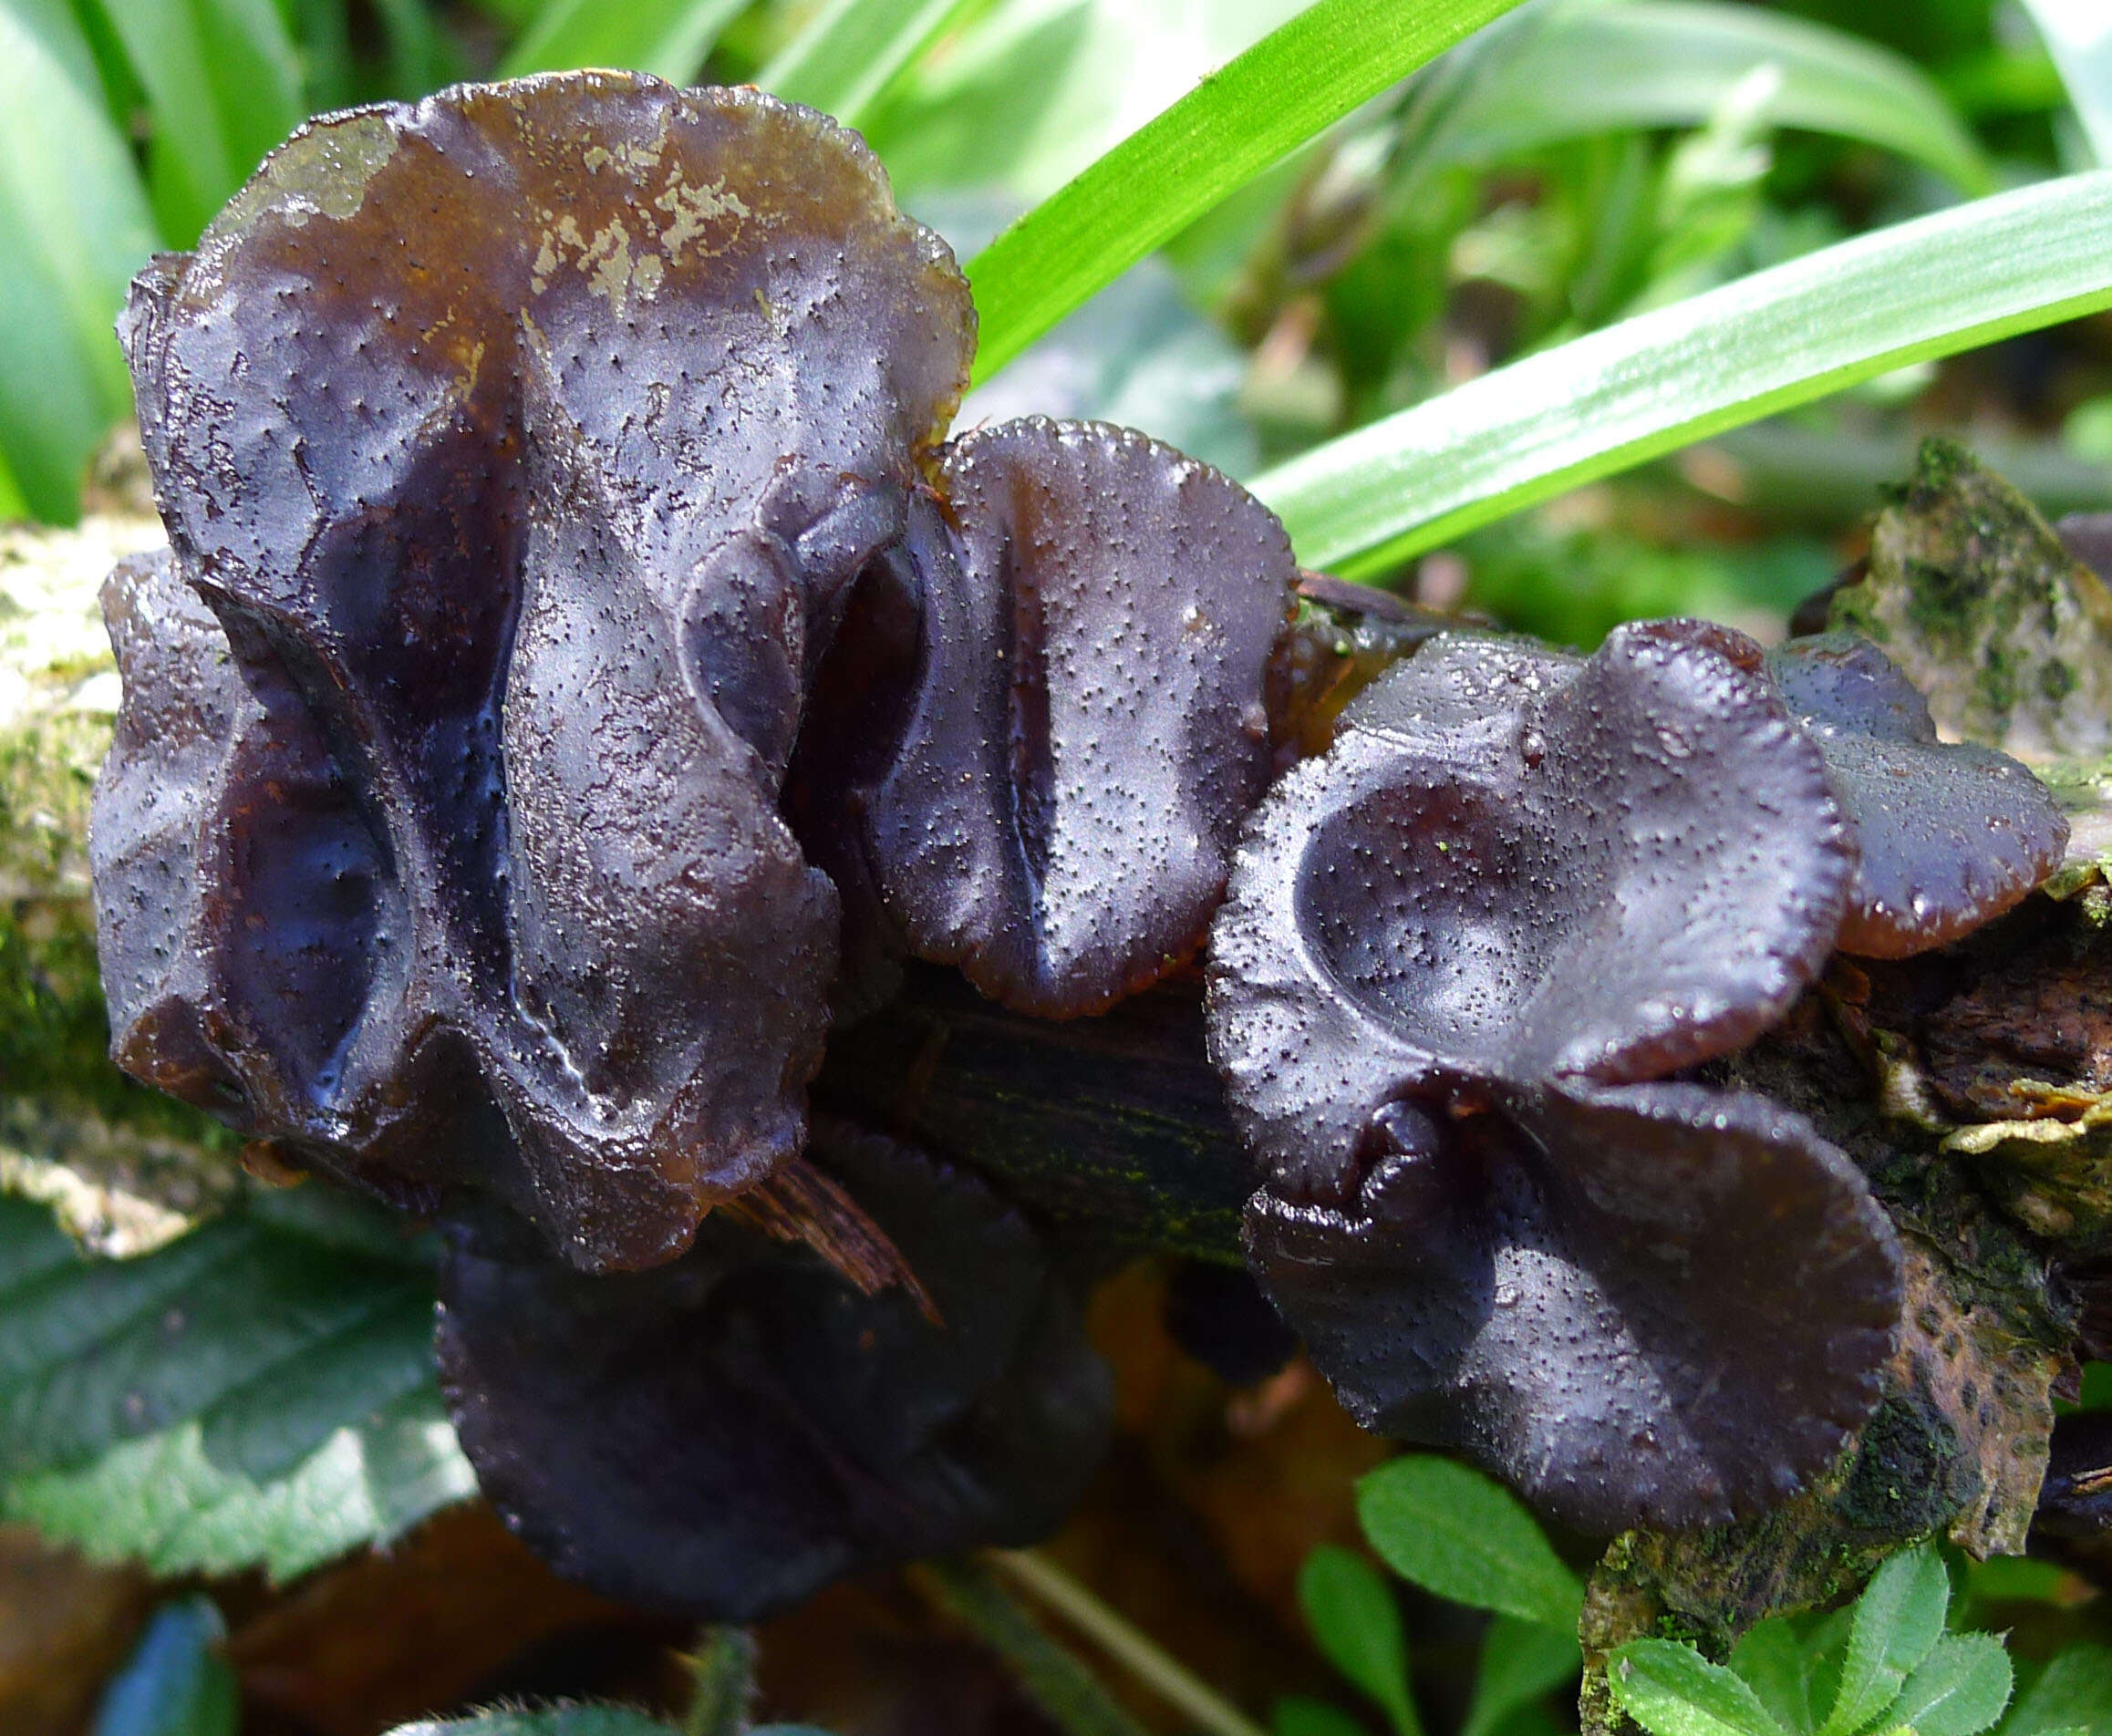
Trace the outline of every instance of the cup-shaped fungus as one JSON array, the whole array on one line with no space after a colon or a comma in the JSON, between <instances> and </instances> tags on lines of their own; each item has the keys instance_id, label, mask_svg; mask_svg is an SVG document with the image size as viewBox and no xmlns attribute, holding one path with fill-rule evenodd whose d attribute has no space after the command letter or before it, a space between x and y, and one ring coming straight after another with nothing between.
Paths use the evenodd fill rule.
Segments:
<instances>
[{"instance_id":1,"label":"cup-shaped fungus","mask_svg":"<svg viewBox=\"0 0 2112 1736\"><path fill-rule=\"evenodd\" d=\"M1249 1257L1353 1414L1370 1427L1469 1451L1558 1517L1589 1530L1715 1523L1774 1504L1829 1458L1873 1406L1900 1307L1900 1256L1892 1231L1853 1163L1798 1116L1755 1096L1650 1080L1743 1046L1777 1018L1827 957L1845 907L1856 856L1816 746L1796 728L1750 640L1719 628L1677 622L1621 628L1587 662L1502 641L1441 638L1351 704L1330 752L1289 772L1258 808L1213 935L1209 1000L1211 1049L1264 1179L1246 1218Z\"/></svg>"},{"instance_id":2,"label":"cup-shaped fungus","mask_svg":"<svg viewBox=\"0 0 2112 1736\"><path fill-rule=\"evenodd\" d=\"M1086 1342L1076 1300L1029 1226L978 1182L895 1142L815 1118L815 1154L895 1244L924 1286L864 1295L813 1255L715 1214L684 1257L647 1273L591 1277L568 1270L501 1224L459 1231L443 1273L439 1349L451 1410L486 1493L537 1551L565 1575L627 1600L726 1620L751 1620L800 1599L840 1575L984 1543L1029 1543L1054 1528L1076 1499L1105 1442L1112 1400L1107 1373Z\"/></svg>"},{"instance_id":3,"label":"cup-shaped fungus","mask_svg":"<svg viewBox=\"0 0 2112 1736\"><path fill-rule=\"evenodd\" d=\"M124 327L173 563L119 574L109 597L131 707L96 813L99 907L119 1061L315 1165L420 1207L462 1187L496 1193L586 1269L638 1268L678 1254L711 1206L762 1182L799 1152L839 963L840 894L882 905L906 946L1040 1012L1089 1011L1155 977L1198 946L1269 760L1264 687L1297 574L1276 521L1226 479L1142 438L1095 428L1009 424L940 450L972 352L973 306L944 244L895 210L879 164L852 133L752 90L677 90L647 78L590 73L476 88L318 120L277 150L188 256L161 258L139 281ZM168 704L195 713L173 733L153 721Z\"/></svg>"},{"instance_id":4,"label":"cup-shaped fungus","mask_svg":"<svg viewBox=\"0 0 2112 1736\"><path fill-rule=\"evenodd\" d=\"M2018 761L1988 747L1941 742L1925 698L1877 646L1851 634L1836 633L1794 640L1768 653L1768 666L1786 701L1825 759L1828 780L1858 834L1860 859L1836 946L1861 956L1900 958L1952 942L2014 907L2061 863L2069 826L2049 790Z\"/></svg>"}]
</instances>

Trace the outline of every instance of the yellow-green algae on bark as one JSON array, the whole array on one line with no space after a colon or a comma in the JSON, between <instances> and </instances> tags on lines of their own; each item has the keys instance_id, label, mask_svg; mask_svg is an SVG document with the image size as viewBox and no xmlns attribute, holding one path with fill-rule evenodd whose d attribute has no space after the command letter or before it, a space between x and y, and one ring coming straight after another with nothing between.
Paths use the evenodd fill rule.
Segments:
<instances>
[{"instance_id":1,"label":"yellow-green algae on bark","mask_svg":"<svg viewBox=\"0 0 2112 1736\"><path fill-rule=\"evenodd\" d=\"M48 1202L70 1231L99 1253L137 1254L170 1239L235 1187L232 1142L189 1111L124 1080L107 1059L108 1036L97 969L87 850L88 797L113 727L120 689L97 601L102 581L119 556L160 544L162 529L152 518L100 515L70 531L0 525L0 1188Z\"/></svg>"}]
</instances>

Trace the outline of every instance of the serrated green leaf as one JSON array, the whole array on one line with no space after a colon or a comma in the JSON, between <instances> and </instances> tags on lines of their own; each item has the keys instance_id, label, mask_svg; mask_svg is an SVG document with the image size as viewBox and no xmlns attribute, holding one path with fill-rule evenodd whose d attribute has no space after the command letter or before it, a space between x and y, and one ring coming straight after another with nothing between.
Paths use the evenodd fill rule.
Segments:
<instances>
[{"instance_id":1,"label":"serrated green leaf","mask_svg":"<svg viewBox=\"0 0 2112 1736\"><path fill-rule=\"evenodd\" d=\"M1881 1566L1857 1602L1839 1689L1821 1729L1821 1736L1852 1736L1880 1716L1894 1700L1908 1675L1928 1657L1941 1637L1950 1598L1949 1576L1935 1551L1923 1545L1895 1555Z\"/></svg>"},{"instance_id":2,"label":"serrated green leaf","mask_svg":"<svg viewBox=\"0 0 2112 1736\"><path fill-rule=\"evenodd\" d=\"M2002 1736L2055 1736L2068 1725L2086 1730L2090 1736L2112 1736L2112 1648L2086 1641L2069 1646L2054 1658L2023 1694L2002 1728Z\"/></svg>"},{"instance_id":3,"label":"serrated green leaf","mask_svg":"<svg viewBox=\"0 0 2112 1736\"><path fill-rule=\"evenodd\" d=\"M93 1736L236 1736L239 1719L239 1692L234 1674L219 1649L226 1631L217 1607L206 1596L193 1596L159 1607L128 1661L106 1687L98 1707Z\"/></svg>"},{"instance_id":4,"label":"serrated green leaf","mask_svg":"<svg viewBox=\"0 0 2112 1736\"><path fill-rule=\"evenodd\" d=\"M2012 1666L2001 1640L1991 1634L1971 1633L1944 1636L1906 1679L1896 1699L1884 1713L1884 1725L1890 1730L1912 1729L1919 1736L1976 1736L1994 1724L2008 1704L2014 1682Z\"/></svg>"},{"instance_id":5,"label":"serrated green leaf","mask_svg":"<svg viewBox=\"0 0 2112 1736\"><path fill-rule=\"evenodd\" d=\"M1772 1716L1794 1736L1810 1736L1816 1725L1811 1705L1811 1673L1814 1657L1788 1618L1777 1617L1759 1622L1738 1639L1726 1661L1729 1668L1749 1684Z\"/></svg>"},{"instance_id":6,"label":"serrated green leaf","mask_svg":"<svg viewBox=\"0 0 2112 1736\"><path fill-rule=\"evenodd\" d=\"M111 326L129 278L158 243L153 219L128 144L106 111L92 52L65 0L0 0L0 520L26 515L69 521L77 512L81 472L109 427L129 408L129 380Z\"/></svg>"},{"instance_id":7,"label":"serrated green leaf","mask_svg":"<svg viewBox=\"0 0 2112 1736\"><path fill-rule=\"evenodd\" d=\"M1413 1454L1392 1460L1358 1482L1357 1508L1365 1536L1382 1561L1405 1578L1452 1600L1573 1631L1582 1602L1582 1584L1555 1553L1537 1523L1513 1493L1481 1472L1434 1455Z\"/></svg>"},{"instance_id":8,"label":"serrated green leaf","mask_svg":"<svg viewBox=\"0 0 2112 1736\"><path fill-rule=\"evenodd\" d=\"M1574 1681L1581 1668L1581 1650L1573 1632L1508 1616L1498 1616L1490 1625L1484 1639L1475 1693L1461 1736L1489 1736L1513 1712Z\"/></svg>"},{"instance_id":9,"label":"serrated green leaf","mask_svg":"<svg viewBox=\"0 0 2112 1736\"><path fill-rule=\"evenodd\" d=\"M819 108L854 128L916 56L977 0L833 0L756 76L756 84L783 98Z\"/></svg>"},{"instance_id":10,"label":"serrated green leaf","mask_svg":"<svg viewBox=\"0 0 2112 1736\"><path fill-rule=\"evenodd\" d=\"M670 1727L633 1710L603 1706L575 1706L538 1710L509 1710L490 1712L462 1720L420 1721L396 1727L388 1736L673 1736ZM799 1727L778 1727L788 1736Z\"/></svg>"},{"instance_id":11,"label":"serrated green leaf","mask_svg":"<svg viewBox=\"0 0 2112 1736\"><path fill-rule=\"evenodd\" d=\"M430 1238L407 1239L390 1214L317 1185L255 1197L154 1253L128 1260L86 1260L58 1235L46 1207L0 1198L0 1509L104 1559L135 1555L165 1571L232 1571L260 1563L285 1577L360 1544L393 1536L436 1507L471 1493L474 1481L441 1411L432 1366Z\"/></svg>"},{"instance_id":12,"label":"serrated green leaf","mask_svg":"<svg viewBox=\"0 0 2112 1736\"><path fill-rule=\"evenodd\" d=\"M82 1469L18 1477L0 1493L0 1513L102 1561L137 1560L157 1574L227 1574L260 1566L274 1580L285 1581L356 1548L389 1542L434 1511L475 1494L475 1479L447 1420L437 1387L430 1384L360 1423L337 1429L288 1476L260 1483L215 1463L206 1455L197 1421L117 1447Z\"/></svg>"},{"instance_id":13,"label":"serrated green leaf","mask_svg":"<svg viewBox=\"0 0 2112 1736\"><path fill-rule=\"evenodd\" d=\"M605 0L548 0L504 57L499 70L502 77L596 67L645 71L682 85L693 80L722 30L743 10L745 0L627 0L619 5Z\"/></svg>"},{"instance_id":14,"label":"serrated green leaf","mask_svg":"<svg viewBox=\"0 0 2112 1736\"><path fill-rule=\"evenodd\" d=\"M1302 1696L1292 1696L1278 1700L1274 1708L1271 1721L1272 1736L1370 1736L1364 1723L1331 1704Z\"/></svg>"},{"instance_id":15,"label":"serrated green leaf","mask_svg":"<svg viewBox=\"0 0 2112 1736\"><path fill-rule=\"evenodd\" d=\"M1248 180L1515 4L1514 0L1319 0L1144 126L1011 227L967 265L981 321L976 378L987 379L1063 317Z\"/></svg>"},{"instance_id":16,"label":"serrated green leaf","mask_svg":"<svg viewBox=\"0 0 2112 1736\"><path fill-rule=\"evenodd\" d=\"M1301 1566L1297 1586L1300 1605L1319 1648L1347 1679L1383 1708L1402 1736L1416 1736L1420 1727L1410 1690L1405 1637L1398 1607L1385 1581L1367 1561L1348 1550L1324 1545L1313 1549Z\"/></svg>"},{"instance_id":17,"label":"serrated green leaf","mask_svg":"<svg viewBox=\"0 0 2112 1736\"><path fill-rule=\"evenodd\" d=\"M1609 1656L1606 1674L1613 1698L1625 1711L1653 1736L1786 1736L1747 1682L1730 1670L1707 1661L1692 1646L1657 1639L1634 1640Z\"/></svg>"},{"instance_id":18,"label":"serrated green leaf","mask_svg":"<svg viewBox=\"0 0 2112 1736\"><path fill-rule=\"evenodd\" d=\"M1992 191L1993 176L1981 149L1936 86L1905 57L1822 24L1716 0L1631 0L1558 7L1520 37L1506 64L1472 87L1430 141L1429 161L1482 162L1590 134L1705 124L1741 80L1765 67L1774 73L1770 94L1756 119L1764 125L1794 127L1860 140L1922 161L1970 193Z\"/></svg>"},{"instance_id":19,"label":"serrated green leaf","mask_svg":"<svg viewBox=\"0 0 2112 1736\"><path fill-rule=\"evenodd\" d=\"M2112 305L2112 170L2041 182L1845 242L1527 357L1304 454L1255 480L1253 490L1280 515L1306 563L1357 575L1372 573L1527 505L1717 432L1903 366Z\"/></svg>"}]
</instances>

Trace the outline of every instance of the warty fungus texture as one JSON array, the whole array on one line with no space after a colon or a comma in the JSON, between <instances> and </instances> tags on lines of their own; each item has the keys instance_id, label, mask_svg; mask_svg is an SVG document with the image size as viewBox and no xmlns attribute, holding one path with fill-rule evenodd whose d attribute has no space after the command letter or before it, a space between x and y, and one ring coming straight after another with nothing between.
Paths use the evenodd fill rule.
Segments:
<instances>
[{"instance_id":1,"label":"warty fungus texture","mask_svg":"<svg viewBox=\"0 0 2112 1736\"><path fill-rule=\"evenodd\" d=\"M973 306L944 244L895 211L877 161L829 120L750 90L679 91L641 77L588 73L461 89L314 122L276 152L188 255L160 258L140 279L123 326L173 561L118 574L108 600L131 697L95 819L102 936L120 1063L308 1162L421 1210L466 1189L496 1194L586 1270L642 1268L679 1253L709 1207L752 1187L801 1151L845 920L883 946L958 965L992 995L1051 1016L1096 1009L1171 969L1197 948L1271 754L1266 689L1297 573L1276 521L1225 478L1137 435L1032 420L939 446L973 351Z\"/></svg>"}]
</instances>

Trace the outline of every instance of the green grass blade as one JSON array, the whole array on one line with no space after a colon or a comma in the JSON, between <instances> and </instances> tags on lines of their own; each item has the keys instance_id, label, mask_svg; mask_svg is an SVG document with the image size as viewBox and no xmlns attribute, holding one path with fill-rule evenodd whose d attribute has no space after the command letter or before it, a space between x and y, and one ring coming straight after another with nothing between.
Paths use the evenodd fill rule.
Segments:
<instances>
[{"instance_id":1,"label":"green grass blade","mask_svg":"<svg viewBox=\"0 0 2112 1736\"><path fill-rule=\"evenodd\" d=\"M833 0L757 77L756 83L777 95L823 110L848 126L857 126L906 67L976 0Z\"/></svg>"},{"instance_id":2,"label":"green grass blade","mask_svg":"<svg viewBox=\"0 0 2112 1736\"><path fill-rule=\"evenodd\" d=\"M982 323L976 378L986 379L1092 294L1248 181L1359 106L1515 5L1516 0L1320 0L1236 58L1120 144L1007 231L967 266Z\"/></svg>"},{"instance_id":3,"label":"green grass blade","mask_svg":"<svg viewBox=\"0 0 2112 1736\"><path fill-rule=\"evenodd\" d=\"M743 0L548 0L503 59L498 71L502 78L593 67L646 71L682 85L692 81L722 30L745 8Z\"/></svg>"},{"instance_id":4,"label":"green grass blade","mask_svg":"<svg viewBox=\"0 0 2112 1736\"><path fill-rule=\"evenodd\" d=\"M2112 16L2101 0L2024 0L2060 73L2068 97L2099 165L2112 168Z\"/></svg>"},{"instance_id":5,"label":"green grass blade","mask_svg":"<svg viewBox=\"0 0 2112 1736\"><path fill-rule=\"evenodd\" d=\"M77 510L79 478L90 452L129 405L129 380L110 326L129 278L157 243L147 200L126 142L107 115L93 55L65 0L0 0L0 520L22 515L69 520Z\"/></svg>"},{"instance_id":6,"label":"green grass blade","mask_svg":"<svg viewBox=\"0 0 2112 1736\"><path fill-rule=\"evenodd\" d=\"M1993 191L1993 176L1981 149L1932 81L1903 56L1823 25L1718 0L1635 0L1631 4L1572 6L1558 11L1523 38L1515 58L1449 117L1434 153L1439 160L1484 161L1570 138L1632 129L1703 125L1740 80L1770 67L1779 79L1762 111L1765 122L1861 140L1921 161L1972 194Z\"/></svg>"},{"instance_id":7,"label":"green grass blade","mask_svg":"<svg viewBox=\"0 0 2112 1736\"><path fill-rule=\"evenodd\" d=\"M2040 182L1848 241L1528 357L1307 452L1256 480L1255 491L1282 517L1304 562L1355 575L1372 573L1535 502L1699 439L1919 360L1945 355L2112 305L2112 170Z\"/></svg>"}]
</instances>

